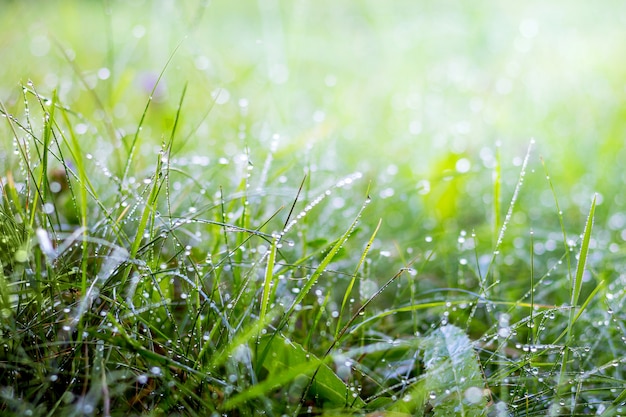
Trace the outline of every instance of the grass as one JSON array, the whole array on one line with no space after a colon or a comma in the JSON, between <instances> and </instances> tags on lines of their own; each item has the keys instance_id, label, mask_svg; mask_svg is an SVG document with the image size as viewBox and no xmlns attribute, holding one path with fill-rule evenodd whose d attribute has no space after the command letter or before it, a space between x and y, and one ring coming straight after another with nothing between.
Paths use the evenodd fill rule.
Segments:
<instances>
[{"instance_id":1,"label":"grass","mask_svg":"<svg viewBox=\"0 0 626 417\"><path fill-rule=\"evenodd\" d=\"M0 84L1 195L0 222L0 409L1 415L319 415L442 416L623 415L626 400L624 298L623 132L623 76L618 55L623 5L602 8L582 2L550 5L531 1L523 7L400 2L394 7L368 2L357 4L182 2L169 4L69 2L35 8L27 2L7 2L1 15Z\"/></svg>"}]
</instances>

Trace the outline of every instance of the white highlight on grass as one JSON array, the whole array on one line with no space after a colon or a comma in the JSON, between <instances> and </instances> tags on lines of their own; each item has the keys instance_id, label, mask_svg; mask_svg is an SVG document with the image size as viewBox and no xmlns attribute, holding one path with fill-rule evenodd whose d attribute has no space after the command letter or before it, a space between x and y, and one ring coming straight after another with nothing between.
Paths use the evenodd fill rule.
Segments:
<instances>
[{"instance_id":1,"label":"white highlight on grass","mask_svg":"<svg viewBox=\"0 0 626 417\"><path fill-rule=\"evenodd\" d=\"M50 42L47 37L43 36L36 36L31 40L30 47L31 55L39 57L47 55L49 51L51 46Z\"/></svg>"},{"instance_id":2,"label":"white highlight on grass","mask_svg":"<svg viewBox=\"0 0 626 417\"><path fill-rule=\"evenodd\" d=\"M352 360L346 356L339 354L333 358L334 363L335 365L336 375L344 381L348 381L352 375Z\"/></svg>"},{"instance_id":3,"label":"white highlight on grass","mask_svg":"<svg viewBox=\"0 0 626 417\"><path fill-rule=\"evenodd\" d=\"M510 320L510 315L505 313L501 313L498 318L498 336L501 338L507 338L511 335Z\"/></svg>"},{"instance_id":4,"label":"white highlight on grass","mask_svg":"<svg viewBox=\"0 0 626 417\"><path fill-rule=\"evenodd\" d=\"M517 200L526 172L527 166L532 148L536 140L531 139L526 155L521 164L522 165L518 182L517 183L503 223L501 227L495 247L494 252L494 256L499 254L499 249L501 245L507 228L512 216L514 206Z\"/></svg>"},{"instance_id":5,"label":"white highlight on grass","mask_svg":"<svg viewBox=\"0 0 626 417\"><path fill-rule=\"evenodd\" d=\"M108 68L104 67L103 67L98 70L97 75L100 80L105 80L109 79L111 75L111 72Z\"/></svg>"},{"instance_id":6,"label":"white highlight on grass","mask_svg":"<svg viewBox=\"0 0 626 417\"><path fill-rule=\"evenodd\" d=\"M272 63L269 67L269 77L272 82L276 84L283 84L288 81L289 77L289 71L287 66L281 63Z\"/></svg>"},{"instance_id":7,"label":"white highlight on grass","mask_svg":"<svg viewBox=\"0 0 626 417\"><path fill-rule=\"evenodd\" d=\"M48 202L43 205L43 212L46 214L50 214L54 212L55 211L55 207L54 204Z\"/></svg>"},{"instance_id":8,"label":"white highlight on grass","mask_svg":"<svg viewBox=\"0 0 626 417\"><path fill-rule=\"evenodd\" d=\"M367 279L360 282L359 293L361 300L368 300L377 292L379 288L377 283L372 280Z\"/></svg>"},{"instance_id":9,"label":"white highlight on grass","mask_svg":"<svg viewBox=\"0 0 626 417\"><path fill-rule=\"evenodd\" d=\"M76 123L74 130L77 135L82 135L88 132L88 125L84 123L78 123L77 125Z\"/></svg>"},{"instance_id":10,"label":"white highlight on grass","mask_svg":"<svg viewBox=\"0 0 626 417\"><path fill-rule=\"evenodd\" d=\"M389 187L380 191L379 196L383 199L385 199L391 197L395 194L395 190L393 188Z\"/></svg>"},{"instance_id":11,"label":"white highlight on grass","mask_svg":"<svg viewBox=\"0 0 626 417\"><path fill-rule=\"evenodd\" d=\"M456 163L455 167L458 173L466 173L470 171L471 167L471 162L466 158L460 158Z\"/></svg>"},{"instance_id":12,"label":"white highlight on grass","mask_svg":"<svg viewBox=\"0 0 626 417\"><path fill-rule=\"evenodd\" d=\"M324 80L324 84L328 87L334 87L337 83L337 78L335 75L331 74L330 74L326 76Z\"/></svg>"},{"instance_id":13,"label":"white highlight on grass","mask_svg":"<svg viewBox=\"0 0 626 417\"><path fill-rule=\"evenodd\" d=\"M421 122L417 120L414 120L409 123L409 130L410 134L414 135L418 135L422 132L423 128Z\"/></svg>"},{"instance_id":14,"label":"white highlight on grass","mask_svg":"<svg viewBox=\"0 0 626 417\"><path fill-rule=\"evenodd\" d=\"M473 404L478 404L482 401L483 395L483 391L481 388L477 387L469 387L469 388L465 390L464 395L465 399L469 402Z\"/></svg>"},{"instance_id":15,"label":"white highlight on grass","mask_svg":"<svg viewBox=\"0 0 626 417\"><path fill-rule=\"evenodd\" d=\"M529 39L534 37L538 35L539 31L539 26L537 21L533 19L525 19L521 21L519 27L519 31L522 36Z\"/></svg>"},{"instance_id":16,"label":"white highlight on grass","mask_svg":"<svg viewBox=\"0 0 626 417\"><path fill-rule=\"evenodd\" d=\"M206 70L210 68L211 64L209 58L203 55L199 55L201 56L196 57L194 61L194 64L197 70Z\"/></svg>"},{"instance_id":17,"label":"white highlight on grass","mask_svg":"<svg viewBox=\"0 0 626 417\"><path fill-rule=\"evenodd\" d=\"M36 235L40 248L44 254L46 256L50 258L55 258L56 254L52 243L46 230L42 228L38 228L36 231Z\"/></svg>"},{"instance_id":18,"label":"white highlight on grass","mask_svg":"<svg viewBox=\"0 0 626 417\"><path fill-rule=\"evenodd\" d=\"M146 30L144 26L140 25L135 25L132 30L132 34L135 38L139 39L143 37L146 33Z\"/></svg>"},{"instance_id":19,"label":"white highlight on grass","mask_svg":"<svg viewBox=\"0 0 626 417\"><path fill-rule=\"evenodd\" d=\"M431 187L430 182L427 180L421 180L417 182L416 187L418 191L418 194L425 195L430 193Z\"/></svg>"}]
</instances>

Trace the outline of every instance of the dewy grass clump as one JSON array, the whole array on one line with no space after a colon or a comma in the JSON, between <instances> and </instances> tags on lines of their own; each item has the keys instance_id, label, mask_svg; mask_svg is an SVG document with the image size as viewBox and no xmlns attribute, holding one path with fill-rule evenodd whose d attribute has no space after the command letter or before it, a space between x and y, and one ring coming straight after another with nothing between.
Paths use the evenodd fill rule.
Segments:
<instances>
[{"instance_id":1,"label":"dewy grass clump","mask_svg":"<svg viewBox=\"0 0 626 417\"><path fill-rule=\"evenodd\" d=\"M20 177L7 176L3 184L3 263L2 386L3 412L28 415L69 414L187 413L193 415L207 412L253 414L259 410L269 413L322 407L326 403L333 407L362 409L365 404L353 385L339 378L327 363L333 359L331 349L319 360L309 346L328 347L333 341L333 331L350 312L338 316L326 310L337 301L337 294L330 293L327 281L339 281L338 273L327 269L340 254L358 224L366 201L348 229L338 236L310 243L301 239L313 214L332 194L352 185L361 175L349 175L321 193L312 190L309 178L284 201L291 205L289 212L267 200L276 197L262 189L251 192L251 166L243 152L223 166L225 170L234 169L220 186L208 191L212 178L201 180L193 165L171 155L177 123L175 119L169 138L154 155L155 165L143 175L132 168L133 149L139 146L139 135L132 139L128 160L121 164L120 175L82 150L72 126L74 115L55 99L42 98L32 87L24 90L25 113L23 120L2 110L14 137ZM282 401L281 386L289 390L289 402ZM298 368L285 365L296 360Z\"/></svg>"},{"instance_id":2,"label":"dewy grass clump","mask_svg":"<svg viewBox=\"0 0 626 417\"><path fill-rule=\"evenodd\" d=\"M103 51L77 42L70 50L60 39L54 65L0 102L0 414L22 416L230 415L501 416L626 414L626 357L624 241L626 216L620 211L609 213L609 194L620 202L621 172L609 171L598 184L574 175L592 170L590 147L532 145L549 154L545 165L532 149L472 144L481 137L499 137L521 128L547 126L539 137L566 136L569 128L596 135L606 124L618 139L624 122L583 124L586 116L567 124L557 115L593 99L592 89L578 102L554 94L536 77L526 77L524 96L515 91L529 61L541 69L541 61L527 58L537 37L549 28L526 16L521 25L491 8L450 11L433 3L415 19L405 12L379 13L374 3L326 7L238 5L244 26L222 24L221 3L203 15L204 4L182 2L149 10L140 2L105 2L106 61L87 71L81 65ZM170 49L163 23L186 13L193 17L191 40ZM474 27L466 13L497 25L498 39L475 56L458 56L491 36ZM40 58L52 48L50 37L33 35L25 49ZM547 168L560 159L572 164L567 175L549 177ZM311 45L328 45L331 40L339 49L313 57ZM424 33L445 34L445 46L422 37ZM158 33L138 19L159 16ZM602 158L621 157L607 145L597 150ZM573 61L597 76L587 57ZM225 52L211 56L200 33L211 34L208 48ZM145 70L168 61L161 73ZM407 65L407 55L428 57ZM607 86L622 85L619 73ZM548 41L552 72L554 45ZM9 60L0 72L22 61ZM511 106L522 123L505 111ZM602 103L612 97L602 89ZM392 65L401 56L402 69Z\"/></svg>"},{"instance_id":3,"label":"dewy grass clump","mask_svg":"<svg viewBox=\"0 0 626 417\"><path fill-rule=\"evenodd\" d=\"M372 248L381 248L376 236L381 224L371 229L363 222L369 198L366 194L359 210L348 210L354 221L335 232L344 219L326 200L347 191L362 175L348 176L325 190L315 191L311 171L297 187L272 192L271 183L257 188L249 151L221 164L227 175L215 172L215 178L202 177L212 156L198 158L199 168L172 154L180 109L162 146L153 150L154 165L135 171L131 157L116 169L84 152L72 132L74 115L56 99L45 99L31 88L23 90L27 111L21 118L2 110L14 137L19 170L3 179L1 304L2 320L0 361L2 412L17 415L113 415L300 414L379 412L400 415L527 415L542 412L558 415L620 410L620 369L623 342L607 353L601 343L623 333L615 315L605 316L591 307L602 294L615 305L625 298L623 292L609 293L601 280L593 288L585 285L595 200L579 242L570 242L563 228L564 254L545 274L537 273L531 251L525 294L510 299L499 254L510 249L506 237L522 181L517 186L488 265L474 269L467 261L460 264L477 275L479 287L464 287L466 278L450 287L418 291L419 281L442 266L433 250L414 255L411 265L386 278L372 275ZM565 305L546 303L553 285L570 294ZM324 225L314 217L324 207L331 217ZM553 275L559 266L566 266L555 283ZM141 147L139 133L129 149ZM266 166L262 177L271 177L271 166ZM474 244L475 259L484 258ZM527 171L528 155L521 171Z\"/></svg>"}]
</instances>

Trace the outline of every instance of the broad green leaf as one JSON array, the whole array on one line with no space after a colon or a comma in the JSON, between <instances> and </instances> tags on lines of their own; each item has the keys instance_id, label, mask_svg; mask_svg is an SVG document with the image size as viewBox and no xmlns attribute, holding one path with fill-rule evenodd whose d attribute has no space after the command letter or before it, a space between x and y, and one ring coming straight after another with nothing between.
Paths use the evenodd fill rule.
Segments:
<instances>
[{"instance_id":1,"label":"broad green leaf","mask_svg":"<svg viewBox=\"0 0 626 417\"><path fill-rule=\"evenodd\" d=\"M425 406L431 407L434 416L463 416L470 417L483 415L486 408L486 400L483 394L485 382L470 340L461 329L452 325L446 325L436 330L423 340L422 346L424 353L424 359L425 372L404 397L400 398L391 410L396 411L409 412L415 415L423 415Z\"/></svg>"},{"instance_id":2,"label":"broad green leaf","mask_svg":"<svg viewBox=\"0 0 626 417\"><path fill-rule=\"evenodd\" d=\"M302 346L279 335L265 337L260 340L257 351L262 352L267 349L268 353L262 365L268 372L267 380L271 381L291 369L297 368L302 372L291 376L293 380L303 374L309 377L318 369L315 378L311 386L310 394L333 406L347 406L361 408L365 406L364 402L359 396L354 397L353 393L325 362L314 355L306 351ZM329 355L328 360L332 359Z\"/></svg>"}]
</instances>

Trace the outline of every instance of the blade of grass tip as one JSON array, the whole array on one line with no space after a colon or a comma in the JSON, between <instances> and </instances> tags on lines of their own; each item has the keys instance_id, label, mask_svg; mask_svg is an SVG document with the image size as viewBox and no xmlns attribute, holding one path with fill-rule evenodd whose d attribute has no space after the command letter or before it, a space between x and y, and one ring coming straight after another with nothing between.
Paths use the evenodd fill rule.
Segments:
<instances>
[{"instance_id":1,"label":"blade of grass tip","mask_svg":"<svg viewBox=\"0 0 626 417\"><path fill-rule=\"evenodd\" d=\"M20 218L24 218L25 209L22 205L20 200L18 194L13 177L11 171L6 173L6 184L3 186L0 182L0 186L5 197L7 202L11 203L6 205L8 209L13 208L17 211L16 216ZM14 210L8 210L12 212Z\"/></svg>"},{"instance_id":2,"label":"blade of grass tip","mask_svg":"<svg viewBox=\"0 0 626 417\"><path fill-rule=\"evenodd\" d=\"M499 140L496 144L495 162L493 170L493 201L494 199L493 208L493 241L494 247L496 246L498 235L501 219L501 159L500 144Z\"/></svg>"},{"instance_id":3,"label":"blade of grass tip","mask_svg":"<svg viewBox=\"0 0 626 417\"><path fill-rule=\"evenodd\" d=\"M498 282L497 269L494 273L493 269L496 259L499 254L500 247L504 238L505 233L512 216L515 204L518 198L522 183L525 176L528 163L533 146L535 142L534 139L531 139L524 159L521 168L519 177L508 207L507 212L501 226L496 223L496 228L499 226L499 231L497 231L497 237L489 266L485 276L486 281L490 276L492 282L490 286L488 286L486 290L494 287ZM484 295L489 299L488 294ZM499 186L497 192L500 193Z\"/></svg>"},{"instance_id":4,"label":"blade of grass tip","mask_svg":"<svg viewBox=\"0 0 626 417\"><path fill-rule=\"evenodd\" d=\"M154 215L156 212L156 206L159 194L164 180L161 175L165 152L169 151L173 142L180 115L182 105L185 95L187 86L185 85L182 92L173 127L165 150L161 152L157 155L157 159L152 187L141 216L136 235L131 247L130 259L134 259L138 253L146 229L151 218L150 233L151 239L154 229ZM129 264L125 270L121 282L124 283L130 274L132 266ZM160 75L159 81L166 68L180 44L179 44L170 57ZM141 118L140 125L142 124L149 105L148 103ZM158 80L157 80L150 97L155 91ZM135 136L136 138L140 129L138 129ZM129 155L129 161L133 155ZM170 159L166 158L167 162Z\"/></svg>"},{"instance_id":5,"label":"blade of grass tip","mask_svg":"<svg viewBox=\"0 0 626 417\"><path fill-rule=\"evenodd\" d=\"M188 83L185 83L183 87L177 108L170 136L166 144L164 151L164 156L168 156L168 163L169 161L169 157L172 150L175 137L180 120L181 113L188 86Z\"/></svg>"},{"instance_id":6,"label":"blade of grass tip","mask_svg":"<svg viewBox=\"0 0 626 417\"><path fill-rule=\"evenodd\" d=\"M173 147L174 141L174 136L180 115L181 110L184 97L186 94L188 84L186 82L179 102L179 103L176 115L176 119L164 154L167 156L167 160L165 164L165 168L163 184L165 188L165 195L168 219L169 219L169 227L173 228L172 217L172 210L170 186L170 174L173 170L171 164L171 160L174 153ZM198 183L196 179L192 177L192 181L196 183L202 189L202 185Z\"/></svg>"},{"instance_id":7,"label":"blade of grass tip","mask_svg":"<svg viewBox=\"0 0 626 417\"><path fill-rule=\"evenodd\" d=\"M552 182L549 174L544 159L540 158L550 189L552 193L556 208L563 238L563 245L564 243L566 261L568 277L571 284L572 282L571 267L570 248L567 241L567 235L563 218L563 214L560 207L554 186Z\"/></svg>"},{"instance_id":8,"label":"blade of grass tip","mask_svg":"<svg viewBox=\"0 0 626 417\"><path fill-rule=\"evenodd\" d=\"M357 265L347 288L344 295L342 302L335 332L334 338L337 339L341 328L341 318L343 315L344 310L356 281L357 275L361 268L364 262L378 232L381 226L382 222L382 217L378 222L378 223L367 244L361 255L361 257Z\"/></svg>"},{"instance_id":9,"label":"blade of grass tip","mask_svg":"<svg viewBox=\"0 0 626 417\"><path fill-rule=\"evenodd\" d=\"M566 374L569 355L569 346L571 345L573 337L573 326L577 317L575 309L580 295L587 258L593 225L597 195L594 195L587 219L583 235L580 251L578 255L578 261L575 275L571 287L570 309L567 327L567 338L563 350L557 395L557 400L566 395L570 386L566 384Z\"/></svg>"},{"instance_id":10,"label":"blade of grass tip","mask_svg":"<svg viewBox=\"0 0 626 417\"><path fill-rule=\"evenodd\" d=\"M178 149L172 149L171 154L173 155L177 153L177 152L181 150L183 145L188 142L188 140L195 136L203 125L213 109L216 105L217 97L216 97L210 101L209 106L204 114L199 119L192 129L190 129L188 134L178 143L182 143L181 144Z\"/></svg>"},{"instance_id":11,"label":"blade of grass tip","mask_svg":"<svg viewBox=\"0 0 626 417\"><path fill-rule=\"evenodd\" d=\"M120 184L124 184L130 170L138 143L139 135L142 129L144 121L156 90L166 70L183 42L182 40L173 50L161 71L151 91L147 101L131 143L130 149L127 158Z\"/></svg>"},{"instance_id":12,"label":"blade of grass tip","mask_svg":"<svg viewBox=\"0 0 626 417\"><path fill-rule=\"evenodd\" d=\"M169 180L170 156L180 118L181 111L187 89L187 83L185 83L178 104L170 135L167 141L163 145L160 154L161 163L166 165L163 170L159 169L155 174L155 181L158 177L159 187L157 193L160 193L164 186L165 188L166 197L168 209L168 214L171 220L171 210L169 188ZM151 216L150 221L149 233L151 237L154 236L154 230L156 226L156 216ZM154 245L150 249L155 250Z\"/></svg>"},{"instance_id":13,"label":"blade of grass tip","mask_svg":"<svg viewBox=\"0 0 626 417\"><path fill-rule=\"evenodd\" d=\"M289 224L289 222L293 213L298 200L301 193L303 189L305 182L307 178L307 174L305 174L298 189L297 193L286 219L283 228L283 234Z\"/></svg>"}]
</instances>

